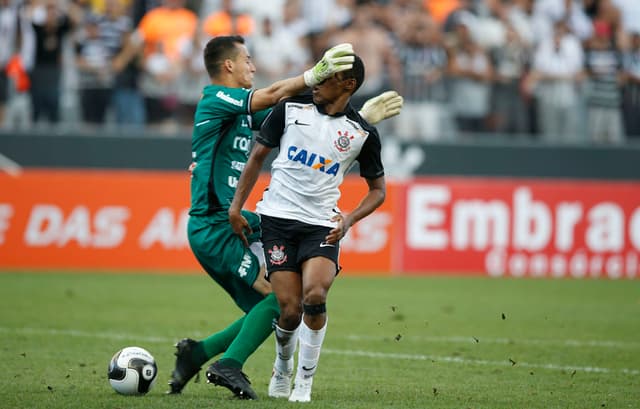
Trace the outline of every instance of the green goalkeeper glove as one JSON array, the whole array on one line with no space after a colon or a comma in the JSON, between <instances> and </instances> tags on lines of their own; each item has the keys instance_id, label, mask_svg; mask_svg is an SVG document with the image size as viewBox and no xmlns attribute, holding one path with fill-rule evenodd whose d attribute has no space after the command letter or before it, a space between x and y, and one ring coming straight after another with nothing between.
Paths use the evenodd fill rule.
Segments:
<instances>
[{"instance_id":1,"label":"green goalkeeper glove","mask_svg":"<svg viewBox=\"0 0 640 409\"><path fill-rule=\"evenodd\" d=\"M388 91L366 101L359 112L360 115L368 122L373 125L374 125L385 119L398 115L402 109L403 103L403 97L399 95L396 91Z\"/></svg>"},{"instance_id":2,"label":"green goalkeeper glove","mask_svg":"<svg viewBox=\"0 0 640 409\"><path fill-rule=\"evenodd\" d=\"M312 87L333 76L335 73L347 70L352 68L354 60L354 53L352 45L348 43L344 43L333 47L326 51L320 61L312 68L304 72L304 82L308 87Z\"/></svg>"}]
</instances>

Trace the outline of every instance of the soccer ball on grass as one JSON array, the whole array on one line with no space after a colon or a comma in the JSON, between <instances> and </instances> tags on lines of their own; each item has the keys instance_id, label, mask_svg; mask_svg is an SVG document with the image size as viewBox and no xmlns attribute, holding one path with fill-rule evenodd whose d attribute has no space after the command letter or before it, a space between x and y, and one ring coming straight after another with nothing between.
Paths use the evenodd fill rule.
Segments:
<instances>
[{"instance_id":1,"label":"soccer ball on grass","mask_svg":"<svg viewBox=\"0 0 640 409\"><path fill-rule=\"evenodd\" d=\"M133 346L124 348L115 353L109 364L108 373L108 378L110 383L114 390L123 395L143 395L150 391L155 383L157 376L157 366L154 358L146 349Z\"/></svg>"}]
</instances>

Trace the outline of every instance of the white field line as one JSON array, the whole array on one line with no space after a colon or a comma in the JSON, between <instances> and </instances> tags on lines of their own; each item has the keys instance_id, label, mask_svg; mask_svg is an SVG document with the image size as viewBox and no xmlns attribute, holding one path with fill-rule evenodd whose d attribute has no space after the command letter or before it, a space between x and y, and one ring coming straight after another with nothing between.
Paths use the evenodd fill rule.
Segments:
<instances>
[{"instance_id":1,"label":"white field line","mask_svg":"<svg viewBox=\"0 0 640 409\"><path fill-rule=\"evenodd\" d=\"M0 153L0 171L6 171L9 175L14 177L19 176L22 171L22 167L19 164Z\"/></svg>"},{"instance_id":2,"label":"white field line","mask_svg":"<svg viewBox=\"0 0 640 409\"><path fill-rule=\"evenodd\" d=\"M398 359L416 361L426 361L463 364L469 364L500 367L516 366L535 369L542 369L571 372L575 371L606 374L611 373L621 373L629 375L640 375L640 369L618 368L614 369L602 367L571 365L560 365L552 363L540 363L518 362L491 360L471 359L449 356L413 354L386 353L358 350L342 350L327 348L323 348L321 353L336 355L382 359ZM131 334L108 332L94 332L79 330L63 330L43 328L14 328L0 327L0 333L43 335L52 335L115 340L130 341L152 343L175 343L177 338L150 336L139 336Z\"/></svg>"},{"instance_id":3,"label":"white field line","mask_svg":"<svg viewBox=\"0 0 640 409\"><path fill-rule=\"evenodd\" d=\"M630 342L606 340L590 340L586 341L578 340L528 339L492 338L465 336L403 336L402 341L437 343L476 343L526 345L556 346L571 347L590 347L613 348L619 348L623 349L628 348L640 348L640 342ZM394 338L392 337L348 334L348 335L337 336L354 341L387 341Z\"/></svg>"},{"instance_id":4,"label":"white field line","mask_svg":"<svg viewBox=\"0 0 640 409\"><path fill-rule=\"evenodd\" d=\"M355 350L336 350L323 348L322 353L342 355L367 357L371 358L416 360L425 361L453 363L482 365L489 366L516 366L530 368L555 370L566 371L574 371L598 373L622 373L632 375L640 375L640 370L624 368L615 369L599 367L549 364L542 364L522 362L512 362L508 360L502 361L498 361L475 359L470 359L458 357L429 355L413 354L384 353Z\"/></svg>"}]
</instances>

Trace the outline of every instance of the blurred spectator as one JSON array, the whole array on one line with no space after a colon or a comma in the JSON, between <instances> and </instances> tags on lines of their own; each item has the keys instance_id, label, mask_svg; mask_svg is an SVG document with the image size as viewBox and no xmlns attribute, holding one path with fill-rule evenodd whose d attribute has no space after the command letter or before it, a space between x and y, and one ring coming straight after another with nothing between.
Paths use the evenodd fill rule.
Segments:
<instances>
[{"instance_id":1,"label":"blurred spectator","mask_svg":"<svg viewBox=\"0 0 640 409\"><path fill-rule=\"evenodd\" d=\"M185 8L185 0L164 0L162 6L152 9L145 14L124 48L114 60L113 65L115 72L121 72L142 50L142 71L140 81L140 88L144 97L146 118L147 124L165 131L175 131L175 116L178 105L176 91L178 74L182 60L180 51L186 42L190 42L194 37L198 22L196 14Z\"/></svg>"},{"instance_id":2,"label":"blurred spectator","mask_svg":"<svg viewBox=\"0 0 640 409\"><path fill-rule=\"evenodd\" d=\"M5 67L8 81L8 101L4 119L4 123L0 123L3 128L14 129L27 129L31 126L30 105L28 94L31 84L29 76L22 62L22 58L16 53L10 58Z\"/></svg>"},{"instance_id":3,"label":"blurred spectator","mask_svg":"<svg viewBox=\"0 0 640 409\"><path fill-rule=\"evenodd\" d=\"M205 18L220 8L221 2L223 0L201 0L200 7L196 9L200 22Z\"/></svg>"},{"instance_id":4,"label":"blurred spectator","mask_svg":"<svg viewBox=\"0 0 640 409\"><path fill-rule=\"evenodd\" d=\"M308 22L310 32L313 33L333 32L337 27L344 27L351 21L352 17L351 11L354 1L352 0L325 0L321 1L313 0L302 0L302 14Z\"/></svg>"},{"instance_id":5,"label":"blurred spectator","mask_svg":"<svg viewBox=\"0 0 640 409\"><path fill-rule=\"evenodd\" d=\"M543 139L548 142L574 142L580 140L579 131L579 106L581 99L579 86L583 78L584 54L580 43L576 36L569 32L564 21L556 23L554 35L541 41L535 52L533 63L533 70L527 81L525 88L530 91L534 91L537 99L538 128L542 133Z\"/></svg>"},{"instance_id":6,"label":"blurred spectator","mask_svg":"<svg viewBox=\"0 0 640 409\"><path fill-rule=\"evenodd\" d=\"M29 10L29 14L35 33L35 62L31 75L32 118L35 123L42 119L46 116L51 123L57 123L60 118L60 103L63 41L66 34L70 32L73 27L81 22L83 17L81 9L73 2L68 3L68 9L62 8L62 4L56 0L45 0L33 4Z\"/></svg>"},{"instance_id":7,"label":"blurred spectator","mask_svg":"<svg viewBox=\"0 0 640 409\"><path fill-rule=\"evenodd\" d=\"M9 128L26 128L32 120L28 116L30 110L28 106L28 92L30 88L30 80L27 72L33 67L34 35L31 23L24 18L21 2L14 0L0 0L0 38L2 38L2 47L0 47L0 127Z\"/></svg>"},{"instance_id":8,"label":"blurred spectator","mask_svg":"<svg viewBox=\"0 0 640 409\"><path fill-rule=\"evenodd\" d=\"M144 126L146 119L144 100L138 86L138 80L140 73L140 57L129 60L124 67L116 72L112 72L114 84L111 103L114 112L116 125L121 126L138 128ZM117 55L122 52L133 32L134 23L132 7L123 7L123 0L105 0L103 5L104 13L99 25L101 33L110 50L110 69L113 69L112 64Z\"/></svg>"},{"instance_id":9,"label":"blurred spectator","mask_svg":"<svg viewBox=\"0 0 640 409\"><path fill-rule=\"evenodd\" d=\"M287 0L262 0L258 1L254 0L234 0L234 5L237 9L242 11L251 15L255 21L258 21L265 17L267 17L275 23L283 20L282 12Z\"/></svg>"},{"instance_id":10,"label":"blurred spectator","mask_svg":"<svg viewBox=\"0 0 640 409\"><path fill-rule=\"evenodd\" d=\"M392 36L397 36L405 27L404 23L406 21L417 13L422 13L425 11L425 7L422 1L418 0L390 0L383 6L374 7L375 17Z\"/></svg>"},{"instance_id":11,"label":"blurred spectator","mask_svg":"<svg viewBox=\"0 0 640 409\"><path fill-rule=\"evenodd\" d=\"M101 34L101 28L99 24L99 17L93 16L86 20L82 31L82 35L77 44L77 55L76 62L79 74L80 98L80 103L83 121L89 124L96 125L104 123L111 98L113 81L110 64L111 53Z\"/></svg>"},{"instance_id":12,"label":"blurred spectator","mask_svg":"<svg viewBox=\"0 0 640 409\"><path fill-rule=\"evenodd\" d=\"M170 132L175 131L176 117L178 106L177 89L178 83L177 79L181 70L180 60L170 58L162 42L157 42L154 49L145 54L140 81L140 88L144 96L147 124L161 130Z\"/></svg>"},{"instance_id":13,"label":"blurred spectator","mask_svg":"<svg viewBox=\"0 0 640 409\"><path fill-rule=\"evenodd\" d=\"M398 91L404 98L404 104L401 118L395 121L397 137L406 141L411 139L432 140L442 138L445 130L445 105L447 96L444 78L447 65L447 57L437 25L424 11L406 18L404 29L399 33L398 54L403 70L403 77L402 86Z\"/></svg>"},{"instance_id":14,"label":"blurred spectator","mask_svg":"<svg viewBox=\"0 0 640 409\"><path fill-rule=\"evenodd\" d=\"M532 47L536 41L534 30L534 0L512 0L506 7L506 17L512 29L514 29L521 41L529 47Z\"/></svg>"},{"instance_id":15,"label":"blurred spectator","mask_svg":"<svg viewBox=\"0 0 640 409\"><path fill-rule=\"evenodd\" d=\"M275 27L276 37L285 38L289 47L291 47L298 56L295 61L290 61L289 69L286 73L285 77L292 76L302 71L311 64L311 52L308 37L310 30L309 24L303 17L301 13L301 0L286 0L282 9L282 21Z\"/></svg>"},{"instance_id":16,"label":"blurred spectator","mask_svg":"<svg viewBox=\"0 0 640 409\"><path fill-rule=\"evenodd\" d=\"M355 0L325 0L321 1L313 0L301 0L301 12L308 24L309 31L308 40L312 60L320 59L325 51L334 44L334 35L340 31L350 23L352 19L352 11L354 6Z\"/></svg>"},{"instance_id":17,"label":"blurred spectator","mask_svg":"<svg viewBox=\"0 0 640 409\"><path fill-rule=\"evenodd\" d=\"M279 26L279 30L283 32L283 35L289 35L298 39L302 39L308 35L311 30L308 21L303 17L301 5L302 0L285 0L283 5L281 14L282 18L281 23Z\"/></svg>"},{"instance_id":18,"label":"blurred spectator","mask_svg":"<svg viewBox=\"0 0 640 409\"><path fill-rule=\"evenodd\" d=\"M220 8L205 18L203 25L203 31L211 37L233 35L240 35L244 37L248 37L255 31L255 23L251 15L238 12L234 6L233 0L222 0Z\"/></svg>"},{"instance_id":19,"label":"blurred spectator","mask_svg":"<svg viewBox=\"0 0 640 409\"><path fill-rule=\"evenodd\" d=\"M506 8L504 4L510 0L458 0L459 6L451 11L444 22L443 30L447 33L454 33L460 21L464 20L467 27L475 43L485 50L500 46L505 40L505 28L501 20L505 19L503 15Z\"/></svg>"},{"instance_id":20,"label":"blurred spectator","mask_svg":"<svg viewBox=\"0 0 640 409\"><path fill-rule=\"evenodd\" d=\"M625 53L624 60L624 72L625 84L623 94L623 105L624 119L626 134L638 140L640 137L640 30L631 34L630 39L630 50Z\"/></svg>"},{"instance_id":21,"label":"blurred spectator","mask_svg":"<svg viewBox=\"0 0 640 409\"><path fill-rule=\"evenodd\" d=\"M475 5L476 2L473 0L457 0L457 7L451 8L449 13L446 17L443 23L442 28L445 33L452 33L456 31L456 27L462 19L467 19L467 23L470 23L470 20L475 16L477 11Z\"/></svg>"},{"instance_id":22,"label":"blurred spectator","mask_svg":"<svg viewBox=\"0 0 640 409\"><path fill-rule=\"evenodd\" d=\"M251 51L252 59L257 69L255 76L254 87L261 88L269 85L274 82L286 77L289 72L299 72L302 65L309 61L309 54L307 50L301 47L300 39L275 27L280 24L275 23L271 18L266 16L261 19L258 30L251 43Z\"/></svg>"},{"instance_id":23,"label":"blurred spectator","mask_svg":"<svg viewBox=\"0 0 640 409\"><path fill-rule=\"evenodd\" d=\"M616 48L627 44L627 39L623 27L621 14L619 9L614 5L613 0L584 0L584 7L586 15L589 17L593 24L594 31L593 36L598 36L597 30L600 29L601 33L604 26L611 34L611 41L616 44Z\"/></svg>"},{"instance_id":24,"label":"blurred spectator","mask_svg":"<svg viewBox=\"0 0 640 409\"><path fill-rule=\"evenodd\" d=\"M505 25L506 31L506 41L503 46L494 48L491 53L495 73L492 99L495 118L494 130L498 132L522 134L527 133L530 127L528 122L529 118L525 101L521 91L521 80L525 75L529 61L530 50L527 43L522 39L514 27L508 21Z\"/></svg>"},{"instance_id":25,"label":"blurred spectator","mask_svg":"<svg viewBox=\"0 0 640 409\"><path fill-rule=\"evenodd\" d=\"M471 31L471 34L475 42L482 48L488 51L494 48L502 47L506 41L506 30L505 23L507 19L506 13L508 9L502 0L485 0L481 2L476 2L474 8L475 14L467 13L460 16L467 19L468 25Z\"/></svg>"},{"instance_id":26,"label":"blurred spectator","mask_svg":"<svg viewBox=\"0 0 640 409\"><path fill-rule=\"evenodd\" d=\"M582 4L582 0L537 0L534 4L534 11L535 21L534 30L539 41L543 41L554 36L556 23L563 22L568 30L576 36L581 41L587 40L592 34L592 26L591 22L586 14Z\"/></svg>"},{"instance_id":27,"label":"blurred spectator","mask_svg":"<svg viewBox=\"0 0 640 409\"><path fill-rule=\"evenodd\" d=\"M620 54L614 45L614 36L613 25L603 20L595 19L594 24L594 36L586 42L585 63L587 78L586 99L588 132L592 142L601 143L605 142L614 143L621 143L624 138L623 123L621 109L620 81L621 77L622 59Z\"/></svg>"},{"instance_id":28,"label":"blurred spectator","mask_svg":"<svg viewBox=\"0 0 640 409\"><path fill-rule=\"evenodd\" d=\"M130 7L130 15L133 21L134 27L137 27L144 16L149 12L154 9L162 6L164 0L131 0L132 3ZM212 0L217 1L219 0Z\"/></svg>"},{"instance_id":29,"label":"blurred spectator","mask_svg":"<svg viewBox=\"0 0 640 409\"><path fill-rule=\"evenodd\" d=\"M493 68L486 52L472 39L469 22L464 15L460 15L455 30L455 36L449 52L449 60L447 72L451 81L451 106L458 130L465 132L483 132L487 131L486 122L490 109L491 80L493 76Z\"/></svg>"},{"instance_id":30,"label":"blurred spectator","mask_svg":"<svg viewBox=\"0 0 640 409\"><path fill-rule=\"evenodd\" d=\"M460 7L460 0L423 0L424 7L427 9L429 14L438 25L440 25L444 23L446 19L452 12Z\"/></svg>"},{"instance_id":31,"label":"blurred spectator","mask_svg":"<svg viewBox=\"0 0 640 409\"><path fill-rule=\"evenodd\" d=\"M291 60L296 58L295 54L291 55L286 38L278 38L275 33L274 22L271 17L262 17L258 23L258 27L255 38L252 40L250 50L253 62L256 67L256 72L254 75L254 87L258 88L262 88L280 79L284 78L284 74L288 69L289 64Z\"/></svg>"},{"instance_id":32,"label":"blurred spectator","mask_svg":"<svg viewBox=\"0 0 640 409\"><path fill-rule=\"evenodd\" d=\"M356 105L373 94L395 87L405 96L404 115L383 125L394 129L399 138L431 140L449 134L453 117L461 132L540 133L545 141L577 141L593 132L592 141L617 141L626 134L639 134L640 91L638 62L640 23L640 0L261 0L4 0L0 0L0 122L13 123L30 111L19 105L31 97L34 119L58 122L61 102L75 108L75 83L79 84L79 106L84 123L101 123L109 112L119 125L147 125L176 131L176 124L189 124L203 84L207 84L201 54L202 42L214 35L239 34L245 36L255 64L259 67L255 82L257 87L302 70L334 43L350 41L367 64L367 79L353 100ZM70 47L60 45L84 15L91 16L85 29L79 31L76 66L68 67ZM614 88L608 73L613 61L623 59L620 88ZM604 105L615 104L616 95L621 101L622 127ZM17 10L23 4L28 24L20 25ZM64 120L75 119L74 110L63 109ZM604 32L611 37L606 48L600 38Z\"/></svg>"},{"instance_id":33,"label":"blurred spectator","mask_svg":"<svg viewBox=\"0 0 640 409\"><path fill-rule=\"evenodd\" d=\"M374 20L373 5L369 2L363 2L354 9L352 22L349 26L332 37L331 45L348 42L352 44L355 52L361 57L366 68L366 74L364 83L351 99L353 105L359 107L363 105L365 101L379 94L389 87L398 88L401 80L401 69L390 34Z\"/></svg>"},{"instance_id":34,"label":"blurred spectator","mask_svg":"<svg viewBox=\"0 0 640 409\"><path fill-rule=\"evenodd\" d=\"M640 33L640 1L636 0L612 0L614 6L619 10L622 23L622 33L623 37L620 45L625 49L630 46L630 35L633 33Z\"/></svg>"},{"instance_id":35,"label":"blurred spectator","mask_svg":"<svg viewBox=\"0 0 640 409\"><path fill-rule=\"evenodd\" d=\"M102 11L98 14L93 12L86 17L82 29L76 39L76 61L80 94L80 105L83 120L88 123L96 125L105 123L108 110L113 108L117 124L133 124L142 125L143 117L140 113L141 108L141 100L137 99L137 104L126 95L129 88L126 84L125 76L130 75L129 69L125 69L116 76L112 69L112 60L120 51L125 40L132 30L131 19L125 15L120 0L105 0L95 7Z\"/></svg>"},{"instance_id":36,"label":"blurred spectator","mask_svg":"<svg viewBox=\"0 0 640 409\"><path fill-rule=\"evenodd\" d=\"M210 83L206 70L204 62L203 53L204 48L210 37L203 32L201 27L199 27L192 41L185 41L181 49L181 57L182 61L180 64L181 69L178 75L176 91L178 106L177 118L180 125L187 127L192 127L196 106L201 97L203 88Z\"/></svg>"}]
</instances>

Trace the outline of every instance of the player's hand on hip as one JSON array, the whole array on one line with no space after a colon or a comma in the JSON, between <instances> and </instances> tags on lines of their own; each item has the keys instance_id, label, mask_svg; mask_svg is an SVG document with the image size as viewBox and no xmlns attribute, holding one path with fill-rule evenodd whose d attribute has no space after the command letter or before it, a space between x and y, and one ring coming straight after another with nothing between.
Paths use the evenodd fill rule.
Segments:
<instances>
[{"instance_id":1,"label":"player's hand on hip","mask_svg":"<svg viewBox=\"0 0 640 409\"><path fill-rule=\"evenodd\" d=\"M333 228L325 238L325 242L329 244L334 244L341 240L346 234L350 226L350 224L347 219L343 214L339 213L332 217L331 221L337 222L336 228Z\"/></svg>"},{"instance_id":2,"label":"player's hand on hip","mask_svg":"<svg viewBox=\"0 0 640 409\"><path fill-rule=\"evenodd\" d=\"M338 72L344 71L352 68L355 59L352 45L349 43L343 43L333 47L326 51L320 61L317 62L314 67L304 72L303 74L305 83L308 87L312 87L331 77Z\"/></svg>"},{"instance_id":3,"label":"player's hand on hip","mask_svg":"<svg viewBox=\"0 0 640 409\"><path fill-rule=\"evenodd\" d=\"M371 124L374 125L386 119L390 118L399 114L403 106L403 97L399 95L396 91L388 91L366 101L359 112L361 116Z\"/></svg>"},{"instance_id":4,"label":"player's hand on hip","mask_svg":"<svg viewBox=\"0 0 640 409\"><path fill-rule=\"evenodd\" d=\"M234 233L240 237L246 247L250 247L249 246L248 240L245 234L252 234L252 230L248 222L244 216L239 212L233 212L229 211L229 221Z\"/></svg>"}]
</instances>

